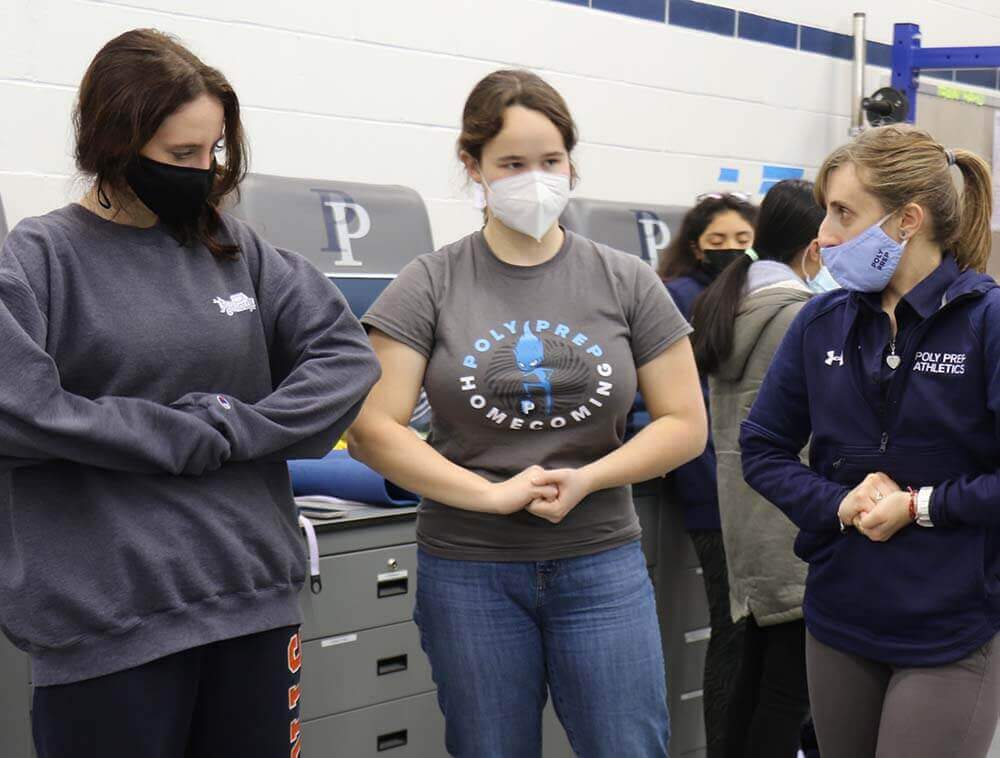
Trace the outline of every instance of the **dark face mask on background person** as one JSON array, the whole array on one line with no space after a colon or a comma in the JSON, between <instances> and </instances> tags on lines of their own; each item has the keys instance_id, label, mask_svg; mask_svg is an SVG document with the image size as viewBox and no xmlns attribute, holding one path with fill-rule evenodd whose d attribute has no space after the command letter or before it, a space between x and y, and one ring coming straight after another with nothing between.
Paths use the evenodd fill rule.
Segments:
<instances>
[{"instance_id":1,"label":"dark face mask on background person","mask_svg":"<svg viewBox=\"0 0 1000 758\"><path fill-rule=\"evenodd\" d=\"M714 276L718 276L727 267L745 254L745 249L709 249L703 251L703 259L702 264L705 269Z\"/></svg>"},{"instance_id":2,"label":"dark face mask on background person","mask_svg":"<svg viewBox=\"0 0 1000 758\"><path fill-rule=\"evenodd\" d=\"M135 194L170 230L179 235L185 244L191 240L213 185L216 167L214 161L211 168L205 169L178 166L162 163L140 155L126 168L126 180Z\"/></svg>"}]
</instances>

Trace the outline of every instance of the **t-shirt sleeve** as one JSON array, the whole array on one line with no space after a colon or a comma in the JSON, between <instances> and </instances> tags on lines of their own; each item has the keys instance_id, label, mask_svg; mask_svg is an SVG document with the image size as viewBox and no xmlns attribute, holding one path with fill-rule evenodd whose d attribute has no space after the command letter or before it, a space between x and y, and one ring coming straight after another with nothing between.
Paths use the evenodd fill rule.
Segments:
<instances>
[{"instance_id":1,"label":"t-shirt sleeve","mask_svg":"<svg viewBox=\"0 0 1000 758\"><path fill-rule=\"evenodd\" d=\"M393 339L405 344L429 359L433 348L437 317L437 311L434 284L427 261L419 257L407 265L374 302L361 321L366 327L378 329Z\"/></svg>"},{"instance_id":2,"label":"t-shirt sleeve","mask_svg":"<svg viewBox=\"0 0 1000 758\"><path fill-rule=\"evenodd\" d=\"M637 259L634 288L627 314L631 335L633 358L637 368L651 361L676 342L690 334L693 330L681 313L662 282L651 267Z\"/></svg>"}]
</instances>

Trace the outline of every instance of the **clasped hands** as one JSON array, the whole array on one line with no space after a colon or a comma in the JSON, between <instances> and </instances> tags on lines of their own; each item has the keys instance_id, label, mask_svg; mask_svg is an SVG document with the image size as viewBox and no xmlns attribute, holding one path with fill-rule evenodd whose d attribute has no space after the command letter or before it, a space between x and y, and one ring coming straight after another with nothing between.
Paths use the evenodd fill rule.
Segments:
<instances>
[{"instance_id":1,"label":"clasped hands","mask_svg":"<svg viewBox=\"0 0 1000 758\"><path fill-rule=\"evenodd\" d=\"M509 515L522 510L556 524L561 522L581 500L593 491L593 482L586 468L573 469L567 468L547 470L540 466L534 465L505 481L489 484L486 497L489 512L504 515Z\"/></svg>"},{"instance_id":2,"label":"clasped hands","mask_svg":"<svg viewBox=\"0 0 1000 758\"><path fill-rule=\"evenodd\" d=\"M884 473L874 473L869 475L841 501L837 515L844 526L852 526L863 535L876 542L885 542L912 521L910 514L910 493L901 489L899 485Z\"/></svg>"}]
</instances>

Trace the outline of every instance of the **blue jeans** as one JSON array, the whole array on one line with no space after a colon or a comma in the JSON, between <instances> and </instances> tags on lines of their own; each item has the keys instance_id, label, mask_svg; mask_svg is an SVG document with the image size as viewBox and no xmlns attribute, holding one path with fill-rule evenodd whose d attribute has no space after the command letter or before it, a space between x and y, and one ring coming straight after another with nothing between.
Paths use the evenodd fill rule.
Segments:
<instances>
[{"instance_id":1,"label":"blue jeans","mask_svg":"<svg viewBox=\"0 0 1000 758\"><path fill-rule=\"evenodd\" d=\"M438 690L438 700L446 721L446 746L450 755L460 758L539 758L541 754L541 716L549 691L575 754L588 758L665 758L669 735L664 662L653 591L639 541L597 554L569 559L533 562L481 562L441 559L419 550L417 600L415 616Z\"/></svg>"}]
</instances>

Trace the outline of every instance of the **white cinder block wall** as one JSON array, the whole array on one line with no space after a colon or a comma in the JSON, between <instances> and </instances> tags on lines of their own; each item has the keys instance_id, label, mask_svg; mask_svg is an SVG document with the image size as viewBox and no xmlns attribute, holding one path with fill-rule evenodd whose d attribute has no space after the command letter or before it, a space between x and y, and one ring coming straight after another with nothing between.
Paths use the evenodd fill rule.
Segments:
<instances>
[{"instance_id":1,"label":"white cinder block wall","mask_svg":"<svg viewBox=\"0 0 1000 758\"><path fill-rule=\"evenodd\" d=\"M77 84L89 60L105 41L126 29L149 25L173 33L232 79L244 106L255 172L406 185L419 191L428 206L437 245L475 229L479 216L468 200L453 149L464 97L479 78L497 67L524 66L541 73L565 95L578 121L582 139L577 158L583 181L578 194L611 200L686 204L699 192L717 188L720 167L740 169L740 184L725 187L757 191L764 165L796 166L813 173L827 152L847 137L851 63L831 57L681 27L552 0L297 0L276 3L259 0L0 0L0 191L10 223L65 203L79 194L71 154L70 114ZM890 43L894 21L920 22L926 44L1000 44L1000 1L984 0L859 0L853 7L823 0L717 0L717 5L849 35L853 9L869 13L869 39ZM885 82L889 70L869 67L868 91Z\"/></svg>"}]
</instances>

